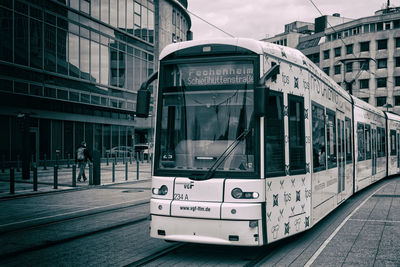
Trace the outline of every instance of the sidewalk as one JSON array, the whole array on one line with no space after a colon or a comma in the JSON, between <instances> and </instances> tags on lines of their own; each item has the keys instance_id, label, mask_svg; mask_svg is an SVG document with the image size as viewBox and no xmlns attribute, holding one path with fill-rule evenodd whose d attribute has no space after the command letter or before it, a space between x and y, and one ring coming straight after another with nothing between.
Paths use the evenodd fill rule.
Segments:
<instances>
[{"instance_id":1,"label":"sidewalk","mask_svg":"<svg viewBox=\"0 0 400 267\"><path fill-rule=\"evenodd\" d=\"M15 193L10 195L10 170L7 168L3 174L0 170L0 198L7 198L15 196L35 194L49 192L54 192L64 190L73 190L86 189L92 187L89 183L89 169L87 166L85 172L88 179L86 182L76 182L76 187L72 187L72 166L68 167L64 165L59 167L58 172L58 184L57 189L54 189L54 167L47 167L47 171L42 167L38 167L38 191L33 191L33 172L31 171L29 180L22 179L20 170L15 172ZM106 163L101 163L101 185L107 185L130 182L140 180L151 180L151 163L143 162L144 163L139 162L139 177L137 177L138 171L136 162L128 163L128 176L126 180L126 168L124 163L120 162L115 165L115 182L112 181L112 164L107 165ZM76 168L76 177L78 176L79 168Z\"/></svg>"}]
</instances>

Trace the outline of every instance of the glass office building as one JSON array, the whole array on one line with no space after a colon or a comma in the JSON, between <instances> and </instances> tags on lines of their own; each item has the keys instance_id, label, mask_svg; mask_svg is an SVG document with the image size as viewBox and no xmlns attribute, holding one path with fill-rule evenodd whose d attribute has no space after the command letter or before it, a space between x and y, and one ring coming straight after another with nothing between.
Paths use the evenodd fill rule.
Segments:
<instances>
[{"instance_id":1,"label":"glass office building","mask_svg":"<svg viewBox=\"0 0 400 267\"><path fill-rule=\"evenodd\" d=\"M148 142L149 123L144 123L134 116L136 101L136 92L144 80L155 70L156 45L155 26L159 16L155 13L157 1L144 0L1 0L0 6L0 160L15 161L29 150L29 157L37 160L73 157L76 149L84 139L90 149L99 151L103 158L112 147L123 146L133 147L137 143Z\"/></svg>"}]
</instances>

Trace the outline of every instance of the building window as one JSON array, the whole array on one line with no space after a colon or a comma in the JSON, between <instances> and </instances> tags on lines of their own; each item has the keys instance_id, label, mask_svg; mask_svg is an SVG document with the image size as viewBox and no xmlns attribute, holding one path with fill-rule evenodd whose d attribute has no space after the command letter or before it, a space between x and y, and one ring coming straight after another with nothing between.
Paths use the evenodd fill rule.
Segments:
<instances>
[{"instance_id":1,"label":"building window","mask_svg":"<svg viewBox=\"0 0 400 267\"><path fill-rule=\"evenodd\" d=\"M311 54L306 56L314 63L319 63L320 59L319 58L319 53L314 53L316 54Z\"/></svg>"},{"instance_id":2,"label":"building window","mask_svg":"<svg viewBox=\"0 0 400 267\"><path fill-rule=\"evenodd\" d=\"M387 68L387 60L386 58L384 59L378 59L378 69Z\"/></svg>"},{"instance_id":3,"label":"building window","mask_svg":"<svg viewBox=\"0 0 400 267\"><path fill-rule=\"evenodd\" d=\"M360 52L364 52L369 51L370 42L368 41L364 42L360 42Z\"/></svg>"},{"instance_id":4,"label":"building window","mask_svg":"<svg viewBox=\"0 0 400 267\"><path fill-rule=\"evenodd\" d=\"M375 28L376 24L373 23L374 24L370 24L370 32L375 32L375 31L376 26Z\"/></svg>"},{"instance_id":5,"label":"building window","mask_svg":"<svg viewBox=\"0 0 400 267\"><path fill-rule=\"evenodd\" d=\"M353 62L349 62L345 64L346 68L346 73L354 71L353 70Z\"/></svg>"},{"instance_id":6,"label":"building window","mask_svg":"<svg viewBox=\"0 0 400 267\"><path fill-rule=\"evenodd\" d=\"M396 106L400 106L400 96L394 96L394 105Z\"/></svg>"},{"instance_id":7,"label":"building window","mask_svg":"<svg viewBox=\"0 0 400 267\"><path fill-rule=\"evenodd\" d=\"M351 45L346 45L346 54L349 55L347 54L352 54L353 52L353 44L349 44Z\"/></svg>"},{"instance_id":8,"label":"building window","mask_svg":"<svg viewBox=\"0 0 400 267\"><path fill-rule=\"evenodd\" d=\"M400 76L396 76L395 79L395 86L400 86Z\"/></svg>"},{"instance_id":9,"label":"building window","mask_svg":"<svg viewBox=\"0 0 400 267\"><path fill-rule=\"evenodd\" d=\"M362 89L368 89L369 87L369 79L360 79L359 82L359 88Z\"/></svg>"},{"instance_id":10,"label":"building window","mask_svg":"<svg viewBox=\"0 0 400 267\"><path fill-rule=\"evenodd\" d=\"M394 20L393 23L393 27L394 29L399 28L400 28L400 20Z\"/></svg>"},{"instance_id":11,"label":"building window","mask_svg":"<svg viewBox=\"0 0 400 267\"><path fill-rule=\"evenodd\" d=\"M369 70L369 60L365 60L367 61L360 61L360 69L363 70Z\"/></svg>"},{"instance_id":12,"label":"building window","mask_svg":"<svg viewBox=\"0 0 400 267\"><path fill-rule=\"evenodd\" d=\"M324 50L323 52L323 56L324 60L331 58L330 57L330 50Z\"/></svg>"},{"instance_id":13,"label":"building window","mask_svg":"<svg viewBox=\"0 0 400 267\"><path fill-rule=\"evenodd\" d=\"M398 38L395 38L395 46L396 48L400 48L400 37L396 37Z\"/></svg>"},{"instance_id":14,"label":"building window","mask_svg":"<svg viewBox=\"0 0 400 267\"><path fill-rule=\"evenodd\" d=\"M360 98L361 100L367 103L369 103L369 97L363 97L365 98Z\"/></svg>"},{"instance_id":15,"label":"building window","mask_svg":"<svg viewBox=\"0 0 400 267\"><path fill-rule=\"evenodd\" d=\"M330 74L330 67L324 67L323 70L329 77Z\"/></svg>"},{"instance_id":16,"label":"building window","mask_svg":"<svg viewBox=\"0 0 400 267\"><path fill-rule=\"evenodd\" d=\"M385 25L385 30L390 30L391 28L391 22L386 22Z\"/></svg>"},{"instance_id":17,"label":"building window","mask_svg":"<svg viewBox=\"0 0 400 267\"><path fill-rule=\"evenodd\" d=\"M400 67L400 57L395 57L395 67Z\"/></svg>"},{"instance_id":18,"label":"building window","mask_svg":"<svg viewBox=\"0 0 400 267\"><path fill-rule=\"evenodd\" d=\"M364 33L368 33L369 31L369 24L365 24L364 27Z\"/></svg>"},{"instance_id":19,"label":"building window","mask_svg":"<svg viewBox=\"0 0 400 267\"><path fill-rule=\"evenodd\" d=\"M386 87L387 82L387 78L385 77L381 78L377 78L377 87L379 88Z\"/></svg>"},{"instance_id":20,"label":"building window","mask_svg":"<svg viewBox=\"0 0 400 267\"><path fill-rule=\"evenodd\" d=\"M376 105L377 107L381 107L385 105L386 103L386 98L388 97L383 96L385 97L376 97Z\"/></svg>"},{"instance_id":21,"label":"building window","mask_svg":"<svg viewBox=\"0 0 400 267\"><path fill-rule=\"evenodd\" d=\"M340 57L341 55L341 47L337 47L334 49L334 53L335 57Z\"/></svg>"},{"instance_id":22,"label":"building window","mask_svg":"<svg viewBox=\"0 0 400 267\"><path fill-rule=\"evenodd\" d=\"M377 40L377 50L382 50L387 49L387 41L389 40L385 39L381 39L383 40Z\"/></svg>"},{"instance_id":23,"label":"building window","mask_svg":"<svg viewBox=\"0 0 400 267\"><path fill-rule=\"evenodd\" d=\"M334 74L336 75L341 73L341 65L338 65L334 66Z\"/></svg>"},{"instance_id":24,"label":"building window","mask_svg":"<svg viewBox=\"0 0 400 267\"><path fill-rule=\"evenodd\" d=\"M377 27L377 31L382 31L383 29L383 22L378 22L376 26Z\"/></svg>"}]
</instances>

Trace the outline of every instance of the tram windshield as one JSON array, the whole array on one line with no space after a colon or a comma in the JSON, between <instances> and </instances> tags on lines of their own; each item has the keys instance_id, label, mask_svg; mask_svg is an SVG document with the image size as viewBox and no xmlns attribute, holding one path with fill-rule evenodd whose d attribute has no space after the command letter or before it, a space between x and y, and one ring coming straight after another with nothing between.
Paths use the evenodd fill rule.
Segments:
<instances>
[{"instance_id":1,"label":"tram windshield","mask_svg":"<svg viewBox=\"0 0 400 267\"><path fill-rule=\"evenodd\" d=\"M254 133L252 119L253 110L254 84L253 64L249 61L231 61L226 62L179 64L169 64L162 67L161 78L157 138L158 150L157 169L162 170L182 170L194 173L204 173L212 167L217 160L240 135L246 131L245 137L240 142L215 170L215 176L224 172L254 172Z\"/></svg>"}]
</instances>

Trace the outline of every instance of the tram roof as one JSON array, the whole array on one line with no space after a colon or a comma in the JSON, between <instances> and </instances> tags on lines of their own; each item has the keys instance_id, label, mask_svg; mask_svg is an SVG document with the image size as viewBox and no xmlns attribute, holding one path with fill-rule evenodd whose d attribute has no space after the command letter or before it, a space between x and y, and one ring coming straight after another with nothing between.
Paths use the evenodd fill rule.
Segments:
<instances>
[{"instance_id":1,"label":"tram roof","mask_svg":"<svg viewBox=\"0 0 400 267\"><path fill-rule=\"evenodd\" d=\"M400 121L400 115L394 114L395 113L385 112L386 113L389 120Z\"/></svg>"},{"instance_id":2,"label":"tram roof","mask_svg":"<svg viewBox=\"0 0 400 267\"><path fill-rule=\"evenodd\" d=\"M385 116L383 111L378 109L362 100L357 98L358 97L352 96L353 101L355 106L356 106L363 109L368 111L379 115L383 117Z\"/></svg>"}]
</instances>

